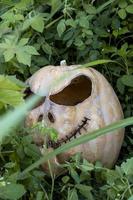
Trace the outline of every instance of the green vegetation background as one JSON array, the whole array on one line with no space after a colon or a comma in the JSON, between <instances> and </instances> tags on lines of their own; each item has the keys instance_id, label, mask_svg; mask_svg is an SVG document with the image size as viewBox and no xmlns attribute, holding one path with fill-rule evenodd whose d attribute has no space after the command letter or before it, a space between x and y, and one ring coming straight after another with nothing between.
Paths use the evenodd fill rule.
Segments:
<instances>
[{"instance_id":1,"label":"green vegetation background","mask_svg":"<svg viewBox=\"0 0 133 200\"><path fill-rule=\"evenodd\" d=\"M68 64L82 64L101 59L110 59L117 62L98 65L97 69L104 74L115 90L118 96L123 108L125 118L133 115L133 46L132 42L133 38L133 0L57 0L1 0L0 3L0 97L0 114L3 115L6 111L11 109L24 101L22 93L26 86L23 82L37 70L46 65L59 65L60 61L66 59ZM11 135L5 138L0 147L0 199L17 200L15 199L28 200L58 199L67 200L91 200L95 199L106 200L120 200L133 199L133 126L126 128L126 135L119 159L114 169L110 170L103 167L97 162L95 166L80 158L78 154L72 158L71 163L67 163L64 167L68 170L66 174L56 178L48 176L39 169L35 169L24 177L18 178L18 173L30 165L41 156L37 148L32 142L32 137L26 133L29 131L22 126L21 128L15 127L12 131Z\"/></svg>"}]
</instances>

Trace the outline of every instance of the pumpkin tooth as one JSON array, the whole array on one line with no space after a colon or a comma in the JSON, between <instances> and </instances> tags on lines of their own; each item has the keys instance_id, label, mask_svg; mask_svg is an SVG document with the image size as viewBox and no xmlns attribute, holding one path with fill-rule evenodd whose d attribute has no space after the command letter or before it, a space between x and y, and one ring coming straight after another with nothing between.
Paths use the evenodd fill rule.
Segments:
<instances>
[{"instance_id":1,"label":"pumpkin tooth","mask_svg":"<svg viewBox=\"0 0 133 200\"><path fill-rule=\"evenodd\" d=\"M66 136L67 140L69 140L70 142L71 136L69 137L70 136Z\"/></svg>"},{"instance_id":2,"label":"pumpkin tooth","mask_svg":"<svg viewBox=\"0 0 133 200\"><path fill-rule=\"evenodd\" d=\"M83 127L84 130L87 131L86 127Z\"/></svg>"},{"instance_id":3,"label":"pumpkin tooth","mask_svg":"<svg viewBox=\"0 0 133 200\"><path fill-rule=\"evenodd\" d=\"M71 141L71 138L76 138L78 133L80 136L82 134L81 130L84 129L86 132L87 130L88 129L84 126L88 125L87 121L91 119L88 119L90 118L84 117L84 119L83 119L81 124L77 126L79 127L78 128L72 131L69 135L65 136L64 140L63 138L59 140L58 140L55 142L54 142L50 140L47 142L47 146L48 148L51 147L55 149L56 148L57 148L63 144L61 143L68 143L66 142Z\"/></svg>"}]
</instances>

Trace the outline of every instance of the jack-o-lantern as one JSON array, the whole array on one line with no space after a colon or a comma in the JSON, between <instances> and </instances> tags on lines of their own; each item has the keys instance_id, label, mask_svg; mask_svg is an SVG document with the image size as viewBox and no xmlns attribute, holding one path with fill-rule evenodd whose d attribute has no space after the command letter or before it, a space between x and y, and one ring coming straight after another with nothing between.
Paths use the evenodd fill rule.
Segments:
<instances>
[{"instance_id":1,"label":"jack-o-lantern","mask_svg":"<svg viewBox=\"0 0 133 200\"><path fill-rule=\"evenodd\" d=\"M56 129L58 133L58 140L54 142L48 139L47 144L49 151L58 147L83 134L88 134L88 133L117 121L123 118L123 113L118 99L114 91L111 86L101 73L92 68L83 68L78 65L67 66L64 65L60 66L49 66L42 68L29 78L27 82L32 92L39 95L43 97L43 102L34 109L29 112L26 121L26 123L29 127L40 120L44 121L48 126ZM52 166L55 173L58 173L58 167L60 163L64 163L68 159L77 152L81 152L82 156L90 162L101 161L105 167L112 167L118 157L121 146L123 141L124 133L124 129L119 130L113 131L116 133L110 133L104 136L99 137L93 140L86 143L73 148L66 152L59 155L55 158L51 160ZM40 149L45 139L37 133L35 138L35 142L40 145ZM47 164L44 164L44 169L47 169Z\"/></svg>"}]
</instances>

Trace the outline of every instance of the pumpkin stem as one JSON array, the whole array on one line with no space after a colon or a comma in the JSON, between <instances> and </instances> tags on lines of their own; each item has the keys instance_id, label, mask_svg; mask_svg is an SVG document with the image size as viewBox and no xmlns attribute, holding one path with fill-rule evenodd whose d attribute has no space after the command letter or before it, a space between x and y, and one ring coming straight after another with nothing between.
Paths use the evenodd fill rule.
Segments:
<instances>
[{"instance_id":1,"label":"pumpkin stem","mask_svg":"<svg viewBox=\"0 0 133 200\"><path fill-rule=\"evenodd\" d=\"M60 66L67 66L66 60L62 60L61 62L60 60Z\"/></svg>"}]
</instances>

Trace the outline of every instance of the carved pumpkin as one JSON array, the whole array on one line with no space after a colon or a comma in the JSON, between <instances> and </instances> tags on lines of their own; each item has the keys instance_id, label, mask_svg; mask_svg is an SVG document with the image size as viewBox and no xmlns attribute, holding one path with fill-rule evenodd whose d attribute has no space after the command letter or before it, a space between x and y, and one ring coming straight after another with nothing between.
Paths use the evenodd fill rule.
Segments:
<instances>
[{"instance_id":1,"label":"carved pumpkin","mask_svg":"<svg viewBox=\"0 0 133 200\"><path fill-rule=\"evenodd\" d=\"M27 82L32 92L39 95L43 97L43 102L34 109L30 111L28 115L25 123L29 126L37 122L41 119L50 127L55 128L59 133L57 142L53 142L49 140L46 141L48 146L49 151L62 145L77 137L80 137L80 135L88 133L117 121L123 118L123 113L118 99L114 91L111 86L101 73L92 68L81 68L78 66L75 65L71 66L49 66L42 68L29 78ZM53 168L56 174L58 171L58 165L64 162L77 152L81 152L83 157L91 162L100 161L107 167L112 167L118 157L121 146L123 141L124 133L124 129L116 130L113 134L111 133L104 136L99 137L91 141L73 148L66 152L59 155L51 161ZM45 139L37 133L35 139L36 143L41 146ZM44 169L46 169L48 165L44 164Z\"/></svg>"}]
</instances>

